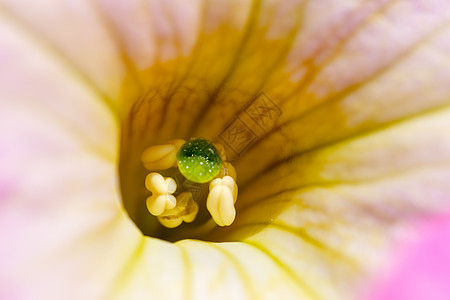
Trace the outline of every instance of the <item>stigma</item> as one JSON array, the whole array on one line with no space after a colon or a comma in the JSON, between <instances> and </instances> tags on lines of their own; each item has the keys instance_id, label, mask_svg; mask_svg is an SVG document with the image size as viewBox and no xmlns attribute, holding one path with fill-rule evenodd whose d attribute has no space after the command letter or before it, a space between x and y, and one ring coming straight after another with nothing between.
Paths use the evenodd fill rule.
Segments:
<instances>
[{"instance_id":1,"label":"stigma","mask_svg":"<svg viewBox=\"0 0 450 300\"><path fill-rule=\"evenodd\" d=\"M206 200L206 208L209 212L213 221L220 226L228 226L232 224L236 216L234 205L237 200L238 188L236 182L236 170L227 159L225 149L221 144L212 142L203 138L194 138L187 141L179 139L170 141L165 144L148 147L141 155L141 160L145 168L150 171L145 180L145 186L152 194L146 199L147 208L152 215L156 216L160 224L168 228L175 228L184 222L189 223L194 221L200 208L198 201L190 191L183 190L183 186L177 186L176 178L184 177L185 181L195 184L202 184L209 183L209 190ZM168 178L161 175L166 173L170 170Z\"/></svg>"}]
</instances>

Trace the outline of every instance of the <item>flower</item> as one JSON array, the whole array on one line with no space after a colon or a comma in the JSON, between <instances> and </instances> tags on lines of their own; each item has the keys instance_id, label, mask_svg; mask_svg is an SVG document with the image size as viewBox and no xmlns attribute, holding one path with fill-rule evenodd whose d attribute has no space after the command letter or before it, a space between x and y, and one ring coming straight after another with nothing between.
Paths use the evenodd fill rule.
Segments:
<instances>
[{"instance_id":1,"label":"flower","mask_svg":"<svg viewBox=\"0 0 450 300\"><path fill-rule=\"evenodd\" d=\"M218 1L97 1L3 2L0 23L0 246L0 299L180 299L259 298L276 299L347 299L357 297L383 264L388 262L390 247L415 229L411 221L446 210L449 198L450 118L450 71L448 58L450 6L442 1ZM177 229L163 229L145 207L144 169L139 158L147 146L193 137L222 140L234 158L239 190L234 223L228 227ZM237 144L233 133L247 133Z\"/></svg>"}]
</instances>

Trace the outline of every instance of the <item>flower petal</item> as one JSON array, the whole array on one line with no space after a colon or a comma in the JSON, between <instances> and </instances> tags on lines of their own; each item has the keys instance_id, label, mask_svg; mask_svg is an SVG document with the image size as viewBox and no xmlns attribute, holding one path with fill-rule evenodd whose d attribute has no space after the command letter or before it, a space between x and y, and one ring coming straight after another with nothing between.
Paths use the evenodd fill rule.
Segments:
<instances>
[{"instance_id":1,"label":"flower petal","mask_svg":"<svg viewBox=\"0 0 450 300\"><path fill-rule=\"evenodd\" d=\"M0 59L2 66L0 73L0 166L0 245L0 298L17 299L41 298L46 299L89 299L101 297L127 262L142 236L122 210L116 182L117 141L118 125L110 110L101 98L64 63L57 59L49 48L8 18L0 18Z\"/></svg>"}]
</instances>

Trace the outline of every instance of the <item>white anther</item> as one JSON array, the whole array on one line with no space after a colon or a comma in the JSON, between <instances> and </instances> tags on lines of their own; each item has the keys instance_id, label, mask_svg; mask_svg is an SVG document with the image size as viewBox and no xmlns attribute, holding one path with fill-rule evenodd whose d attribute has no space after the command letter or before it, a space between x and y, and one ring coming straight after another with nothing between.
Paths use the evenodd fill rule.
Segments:
<instances>
[{"instance_id":1,"label":"white anther","mask_svg":"<svg viewBox=\"0 0 450 300\"><path fill-rule=\"evenodd\" d=\"M214 221L220 226L228 226L232 224L235 218L236 212L234 206L237 199L238 188L234 180L231 176L226 176L222 178L217 178L213 180L210 184L210 191L207 200L207 208L211 215Z\"/></svg>"},{"instance_id":2,"label":"white anther","mask_svg":"<svg viewBox=\"0 0 450 300\"><path fill-rule=\"evenodd\" d=\"M179 139L170 141L163 145L157 145L149 147L143 152L141 156L141 160L145 168L149 170L164 170L173 167L177 166L176 154L180 148L186 141Z\"/></svg>"},{"instance_id":3,"label":"white anther","mask_svg":"<svg viewBox=\"0 0 450 300\"><path fill-rule=\"evenodd\" d=\"M184 192L177 196L177 203L176 207L170 210L166 210L162 215L158 216L158 219L163 226L170 228L174 228L182 224L183 221L188 223L192 222L196 218L198 211L198 205L192 198L192 194L189 192Z\"/></svg>"},{"instance_id":4,"label":"white anther","mask_svg":"<svg viewBox=\"0 0 450 300\"><path fill-rule=\"evenodd\" d=\"M145 183L146 188L153 194L147 198L146 203L147 207L151 214L157 216L161 215L164 211L172 209L176 206L176 198L172 195L176 190L177 186L175 180L169 177L165 178L161 175L157 173L151 173L147 175Z\"/></svg>"}]
</instances>

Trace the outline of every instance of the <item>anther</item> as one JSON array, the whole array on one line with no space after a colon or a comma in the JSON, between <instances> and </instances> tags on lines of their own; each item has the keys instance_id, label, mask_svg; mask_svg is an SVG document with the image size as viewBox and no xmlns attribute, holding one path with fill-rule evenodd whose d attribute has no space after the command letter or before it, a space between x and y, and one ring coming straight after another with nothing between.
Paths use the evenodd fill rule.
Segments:
<instances>
[{"instance_id":1,"label":"anther","mask_svg":"<svg viewBox=\"0 0 450 300\"><path fill-rule=\"evenodd\" d=\"M169 177L164 178L163 176L157 173L151 173L146 176L145 182L145 186L152 194L146 201L147 208L152 215L157 216L161 215L164 211L172 209L176 206L176 198L172 195L176 190L177 186L175 180Z\"/></svg>"},{"instance_id":2,"label":"anther","mask_svg":"<svg viewBox=\"0 0 450 300\"><path fill-rule=\"evenodd\" d=\"M164 226L170 228L174 228L180 225L183 221L187 223L194 221L197 215L198 211L198 204L194 201L190 192L184 192L177 196L177 205L173 209L165 211L162 215L158 216L159 222Z\"/></svg>"},{"instance_id":3,"label":"anther","mask_svg":"<svg viewBox=\"0 0 450 300\"><path fill-rule=\"evenodd\" d=\"M141 160L145 168L149 170L164 170L173 167L177 166L177 160L176 155L181 146L186 142L180 139L170 141L163 145L157 145L149 147L143 152L141 156Z\"/></svg>"},{"instance_id":4,"label":"anther","mask_svg":"<svg viewBox=\"0 0 450 300\"><path fill-rule=\"evenodd\" d=\"M234 207L237 197L238 189L234 179L230 176L226 176L222 178L217 178L213 180L210 184L210 191L207 200L207 208L211 215L214 221L220 226L228 226L232 224L235 218L236 212Z\"/></svg>"}]
</instances>

